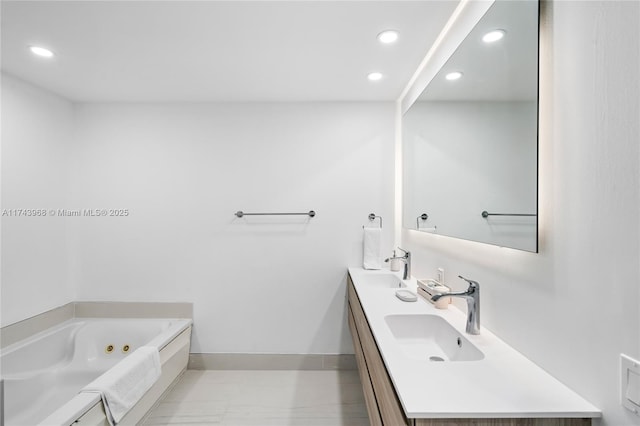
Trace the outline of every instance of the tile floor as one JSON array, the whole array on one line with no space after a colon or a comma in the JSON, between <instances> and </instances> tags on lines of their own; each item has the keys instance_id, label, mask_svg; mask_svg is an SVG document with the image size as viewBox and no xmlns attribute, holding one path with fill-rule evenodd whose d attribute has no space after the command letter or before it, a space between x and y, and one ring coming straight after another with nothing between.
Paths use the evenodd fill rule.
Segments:
<instances>
[{"instance_id":1,"label":"tile floor","mask_svg":"<svg viewBox=\"0 0 640 426\"><path fill-rule=\"evenodd\" d=\"M187 370L180 380L146 419L144 425L228 425L249 426L365 426L369 424L362 390L357 370L325 371Z\"/></svg>"}]
</instances>

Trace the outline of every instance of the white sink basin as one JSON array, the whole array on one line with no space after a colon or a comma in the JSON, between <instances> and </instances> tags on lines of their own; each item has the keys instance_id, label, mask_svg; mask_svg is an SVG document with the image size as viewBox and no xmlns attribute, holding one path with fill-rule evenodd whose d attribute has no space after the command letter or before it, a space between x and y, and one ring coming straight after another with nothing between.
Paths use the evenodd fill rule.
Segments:
<instances>
[{"instance_id":1,"label":"white sink basin","mask_svg":"<svg viewBox=\"0 0 640 426\"><path fill-rule=\"evenodd\" d=\"M412 315L385 315L385 321L397 343L406 356L411 359L427 362L458 361L476 361L484 359L484 354L478 349L444 319L438 315L418 314Z\"/></svg>"},{"instance_id":2,"label":"white sink basin","mask_svg":"<svg viewBox=\"0 0 640 426\"><path fill-rule=\"evenodd\" d=\"M384 274L374 274L368 275L366 279L366 283L367 287L397 288L404 288L408 286L400 279L396 275L388 273Z\"/></svg>"}]
</instances>

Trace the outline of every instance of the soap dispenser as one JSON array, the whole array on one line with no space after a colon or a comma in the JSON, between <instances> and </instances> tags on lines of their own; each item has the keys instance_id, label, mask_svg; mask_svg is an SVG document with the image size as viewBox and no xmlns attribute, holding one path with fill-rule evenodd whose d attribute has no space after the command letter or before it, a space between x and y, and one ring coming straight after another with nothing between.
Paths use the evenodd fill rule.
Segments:
<instances>
[{"instance_id":1,"label":"soap dispenser","mask_svg":"<svg viewBox=\"0 0 640 426\"><path fill-rule=\"evenodd\" d=\"M390 270L394 272L400 271L403 265L402 266L402 261L398 258L396 256L396 252L394 249L390 262Z\"/></svg>"}]
</instances>

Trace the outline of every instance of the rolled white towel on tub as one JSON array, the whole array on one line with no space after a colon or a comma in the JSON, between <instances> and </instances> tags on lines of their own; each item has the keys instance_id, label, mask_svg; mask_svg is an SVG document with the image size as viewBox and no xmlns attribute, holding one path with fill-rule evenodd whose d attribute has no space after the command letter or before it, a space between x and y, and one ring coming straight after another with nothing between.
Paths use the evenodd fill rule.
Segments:
<instances>
[{"instance_id":1,"label":"rolled white towel on tub","mask_svg":"<svg viewBox=\"0 0 640 426\"><path fill-rule=\"evenodd\" d=\"M151 346L144 346L139 348L84 388L80 392L98 392L101 396L109 423L113 426L120 422L126 413L134 406L159 378L161 374L161 366L158 348Z\"/></svg>"},{"instance_id":2,"label":"rolled white towel on tub","mask_svg":"<svg viewBox=\"0 0 640 426\"><path fill-rule=\"evenodd\" d=\"M382 269L381 240L382 228L365 227L363 231L364 231L363 241L364 245L363 250L363 268L373 270Z\"/></svg>"}]
</instances>

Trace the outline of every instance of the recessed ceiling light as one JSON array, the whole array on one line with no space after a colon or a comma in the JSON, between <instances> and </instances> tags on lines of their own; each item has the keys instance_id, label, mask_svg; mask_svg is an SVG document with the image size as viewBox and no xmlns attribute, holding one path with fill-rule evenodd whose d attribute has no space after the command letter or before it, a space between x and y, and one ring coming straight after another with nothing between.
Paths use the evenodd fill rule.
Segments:
<instances>
[{"instance_id":1,"label":"recessed ceiling light","mask_svg":"<svg viewBox=\"0 0 640 426\"><path fill-rule=\"evenodd\" d=\"M499 30L494 30L487 33L483 36L482 40L486 43L491 43L499 40L503 38L506 32L504 30L498 29Z\"/></svg>"},{"instance_id":2,"label":"recessed ceiling light","mask_svg":"<svg viewBox=\"0 0 640 426\"><path fill-rule=\"evenodd\" d=\"M382 73L378 72L372 72L368 74L367 78L371 81L378 81L382 79L383 75Z\"/></svg>"},{"instance_id":3,"label":"recessed ceiling light","mask_svg":"<svg viewBox=\"0 0 640 426\"><path fill-rule=\"evenodd\" d=\"M34 54L38 56L43 57L50 58L54 56L54 53L50 50L42 47L36 46L30 46L30 51Z\"/></svg>"},{"instance_id":4,"label":"recessed ceiling light","mask_svg":"<svg viewBox=\"0 0 640 426\"><path fill-rule=\"evenodd\" d=\"M377 37L380 42L384 44L390 44L395 42L398 38L398 32L394 30L386 30L380 33L379 33Z\"/></svg>"},{"instance_id":5,"label":"recessed ceiling light","mask_svg":"<svg viewBox=\"0 0 640 426\"><path fill-rule=\"evenodd\" d=\"M454 72L453 72L446 74L445 78L448 80L456 80L461 78L463 74L464 73L456 71Z\"/></svg>"}]
</instances>

